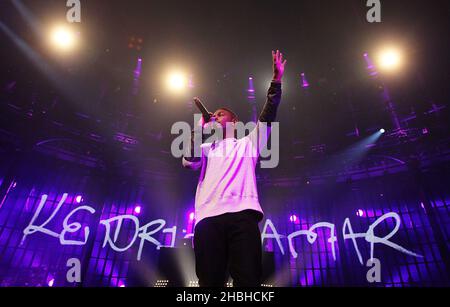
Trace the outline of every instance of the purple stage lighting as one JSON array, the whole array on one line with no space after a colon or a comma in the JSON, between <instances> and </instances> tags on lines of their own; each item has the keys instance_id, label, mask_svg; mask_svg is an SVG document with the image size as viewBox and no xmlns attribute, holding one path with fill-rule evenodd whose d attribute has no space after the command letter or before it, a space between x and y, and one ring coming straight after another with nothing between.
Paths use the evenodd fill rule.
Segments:
<instances>
[{"instance_id":1,"label":"purple stage lighting","mask_svg":"<svg viewBox=\"0 0 450 307\"><path fill-rule=\"evenodd\" d=\"M51 276L49 276L48 279L47 284L49 287L53 287L55 279Z\"/></svg>"},{"instance_id":2,"label":"purple stage lighting","mask_svg":"<svg viewBox=\"0 0 450 307\"><path fill-rule=\"evenodd\" d=\"M137 205L139 206L137 206L134 208L134 212L137 214L140 214L141 212L141 206Z\"/></svg>"},{"instance_id":3,"label":"purple stage lighting","mask_svg":"<svg viewBox=\"0 0 450 307\"><path fill-rule=\"evenodd\" d=\"M291 214L289 218L290 222L295 223L299 222L298 221L298 217L294 214L292 216Z\"/></svg>"},{"instance_id":4,"label":"purple stage lighting","mask_svg":"<svg viewBox=\"0 0 450 307\"><path fill-rule=\"evenodd\" d=\"M78 203L78 204L82 202L83 201L83 197L81 195L77 195L75 198L76 203Z\"/></svg>"},{"instance_id":5,"label":"purple stage lighting","mask_svg":"<svg viewBox=\"0 0 450 307\"><path fill-rule=\"evenodd\" d=\"M134 71L133 72L133 76L134 74L133 80L132 95L137 95L139 90L139 83L142 70L142 58L138 58L138 60Z\"/></svg>"},{"instance_id":6,"label":"purple stage lighting","mask_svg":"<svg viewBox=\"0 0 450 307\"><path fill-rule=\"evenodd\" d=\"M364 57L367 64L367 68L369 71L370 76L374 77L378 75L378 71L377 71L375 66L372 61L369 57L367 51L365 54L364 52Z\"/></svg>"},{"instance_id":7,"label":"purple stage lighting","mask_svg":"<svg viewBox=\"0 0 450 307\"><path fill-rule=\"evenodd\" d=\"M305 73L301 73L301 84L302 88L308 88L309 86L309 84L305 76Z\"/></svg>"},{"instance_id":8,"label":"purple stage lighting","mask_svg":"<svg viewBox=\"0 0 450 307\"><path fill-rule=\"evenodd\" d=\"M358 209L356 213L357 216L362 217L364 216L364 211L362 209Z\"/></svg>"},{"instance_id":9,"label":"purple stage lighting","mask_svg":"<svg viewBox=\"0 0 450 307\"><path fill-rule=\"evenodd\" d=\"M195 218L195 213L194 212L190 212L188 216L190 221L193 221Z\"/></svg>"},{"instance_id":10,"label":"purple stage lighting","mask_svg":"<svg viewBox=\"0 0 450 307\"><path fill-rule=\"evenodd\" d=\"M254 93L254 91L253 78L251 77L249 77L249 86L247 91L250 93Z\"/></svg>"},{"instance_id":11,"label":"purple stage lighting","mask_svg":"<svg viewBox=\"0 0 450 307\"><path fill-rule=\"evenodd\" d=\"M253 78L251 77L249 77L248 82L248 87L247 91L248 95L248 99L250 99L251 100L255 98L255 91L253 82Z\"/></svg>"}]
</instances>

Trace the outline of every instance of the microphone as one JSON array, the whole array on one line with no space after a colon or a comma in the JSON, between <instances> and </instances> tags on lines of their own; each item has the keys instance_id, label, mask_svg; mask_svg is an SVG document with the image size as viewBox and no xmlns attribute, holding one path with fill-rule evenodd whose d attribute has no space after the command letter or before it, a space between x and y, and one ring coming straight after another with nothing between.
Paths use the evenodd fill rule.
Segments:
<instances>
[{"instance_id":1,"label":"microphone","mask_svg":"<svg viewBox=\"0 0 450 307\"><path fill-rule=\"evenodd\" d=\"M205 123L209 122L211 120L211 116L210 113L203 104L198 97L194 97L193 99L195 104L202 114L203 118Z\"/></svg>"}]
</instances>

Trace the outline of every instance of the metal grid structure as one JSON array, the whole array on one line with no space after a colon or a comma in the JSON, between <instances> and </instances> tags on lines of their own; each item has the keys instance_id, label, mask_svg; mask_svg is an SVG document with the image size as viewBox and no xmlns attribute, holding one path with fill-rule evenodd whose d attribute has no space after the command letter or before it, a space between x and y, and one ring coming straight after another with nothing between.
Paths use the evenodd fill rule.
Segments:
<instances>
[{"instance_id":1,"label":"metal grid structure","mask_svg":"<svg viewBox=\"0 0 450 307\"><path fill-rule=\"evenodd\" d=\"M425 205L418 187L408 172L355 183L334 184L330 187L306 185L297 189L300 196L294 197L290 195L284 198L279 195L293 194L282 188L272 195L273 199L278 198L278 202L268 209L273 211L269 216L282 238L285 256L272 238L265 243L265 248L276 253L278 257L276 283L281 286L385 286L389 287L422 286L447 286L449 277L442 251L450 245L448 215L450 197L445 180L427 178L433 188L430 201L432 213ZM382 282L371 284L366 279L367 271L371 268L366 266L370 256L370 243L366 241L364 236L355 240L362 259L361 264L352 240L343 238L343 229L345 218L349 219L354 233L366 233L371 225L384 215L393 212L399 215L400 227L390 241L424 257L411 256L383 244L375 244L374 257L380 260ZM331 243L327 241L330 237L330 231L325 228L315 230L318 239L313 243L308 242L306 235L296 237L293 241L293 246L298 254L296 260L289 255L289 248L286 236L300 230L307 230L317 222L329 222L335 225L336 243L335 247L336 259L332 257ZM374 228L374 232L379 238L388 235L395 227L394 218L388 218ZM286 201L287 205L280 209L276 208L280 201ZM440 234L444 234L442 240L438 239ZM267 200L268 205L275 200ZM287 269L291 274L284 275ZM290 217L295 216L295 220Z\"/></svg>"},{"instance_id":2,"label":"metal grid structure","mask_svg":"<svg viewBox=\"0 0 450 307\"><path fill-rule=\"evenodd\" d=\"M307 230L317 222L328 222L335 225L336 242L335 246L336 260L332 255L329 230L325 228L316 229L317 239L314 243L308 242L305 236L299 236L292 241L298 258L291 257L286 237L281 239L285 252L283 256L274 239L265 239L264 248L275 253L276 273L271 283L280 286L372 286L366 279L366 262L370 256L370 244L363 238L356 239L364 264L360 264L352 240L343 240L342 229L345 219L349 217L354 233L367 232L369 226L386 213L393 212L398 214L401 220L400 228L390 241L425 257L412 257L380 243L375 246L374 256L382 262L382 282L373 286L448 286L447 260L442 257L442 249L449 246L449 198L446 177L431 173L425 173L427 185L425 189L431 207L427 207L426 199L409 173L390 175L362 181L321 185L308 184L298 188L265 189L261 201L266 212L266 218L272 221L278 233L285 236L299 230ZM113 287L142 285L151 286L159 279L157 266L158 250L150 245L144 247L142 261L137 261L138 240L126 252L116 252L108 246L103 247L105 228L99 221L123 214L133 215L136 203L145 205L148 201L142 198L142 186L121 182L102 181L92 170L77 167L69 163L43 159L37 166L32 160L16 170L16 178L0 210L0 285L5 286L98 286ZM55 209L64 193L68 194L66 201L55 217L45 228L61 233L64 217L79 206L88 205L95 209L95 214L79 210L72 218L82 226L91 228L86 245L62 245L58 238L41 233L29 234L22 243L23 231L30 222L43 195L48 196L44 207L35 224L41 224ZM67 261L70 257L81 259L83 282L79 284L66 281ZM132 223L123 223L116 245L125 246L135 232ZM395 225L393 219L387 219L376 228L377 235L381 237L391 232ZM157 209L138 218L146 221L159 218ZM81 230L74 235L66 235L66 239L84 241L85 237ZM181 208L172 215L183 217L190 208ZM157 237L160 242L167 242L167 233ZM292 213L299 217L294 222L288 220ZM184 241L180 230L177 234L177 242ZM438 239L436 225L443 237L443 241ZM83 200L78 202L76 196L82 196Z\"/></svg>"}]
</instances>

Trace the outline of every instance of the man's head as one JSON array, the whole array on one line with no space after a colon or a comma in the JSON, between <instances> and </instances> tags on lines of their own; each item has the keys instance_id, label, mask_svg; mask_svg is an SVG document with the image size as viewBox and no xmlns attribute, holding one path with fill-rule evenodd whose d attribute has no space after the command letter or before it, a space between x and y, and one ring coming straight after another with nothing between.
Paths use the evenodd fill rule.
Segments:
<instances>
[{"instance_id":1,"label":"man's head","mask_svg":"<svg viewBox=\"0 0 450 307\"><path fill-rule=\"evenodd\" d=\"M214 118L215 122L219 123L222 127L224 129L226 129L227 123L234 123L238 122L238 118L236 114L234 112L227 108L222 107L217 110L214 113L212 117Z\"/></svg>"}]
</instances>

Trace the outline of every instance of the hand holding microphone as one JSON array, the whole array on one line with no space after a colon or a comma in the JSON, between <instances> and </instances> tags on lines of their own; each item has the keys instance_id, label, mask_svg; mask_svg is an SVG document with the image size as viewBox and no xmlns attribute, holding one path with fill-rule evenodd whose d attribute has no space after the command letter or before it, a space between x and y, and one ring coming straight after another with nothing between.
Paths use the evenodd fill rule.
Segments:
<instances>
[{"instance_id":1,"label":"hand holding microphone","mask_svg":"<svg viewBox=\"0 0 450 307\"><path fill-rule=\"evenodd\" d=\"M204 127L204 125L210 122L212 117L213 117L213 113L209 112L197 96L193 98L195 104L202 114L202 116L198 124L199 126Z\"/></svg>"}]
</instances>

